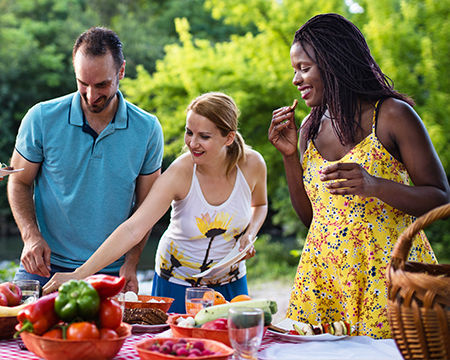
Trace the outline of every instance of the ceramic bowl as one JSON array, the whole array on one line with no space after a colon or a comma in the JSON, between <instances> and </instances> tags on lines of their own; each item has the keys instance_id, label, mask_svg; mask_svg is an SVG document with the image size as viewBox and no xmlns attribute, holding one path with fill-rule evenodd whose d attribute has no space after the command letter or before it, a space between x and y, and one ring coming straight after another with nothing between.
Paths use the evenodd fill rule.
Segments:
<instances>
[{"instance_id":1,"label":"ceramic bowl","mask_svg":"<svg viewBox=\"0 0 450 360\"><path fill-rule=\"evenodd\" d=\"M165 312L168 312L171 305L174 300L173 298L165 297L161 297L146 295L138 295L139 302L125 301L125 308L131 309L136 308L157 308ZM148 302L151 300L156 300L161 302Z\"/></svg>"},{"instance_id":2,"label":"ceramic bowl","mask_svg":"<svg viewBox=\"0 0 450 360\"><path fill-rule=\"evenodd\" d=\"M119 339L72 340L67 340L46 338L27 332L22 332L20 335L27 349L39 357L48 360L77 360L81 359L86 360L105 360L112 359L119 351L125 340L131 333L131 325L122 322L120 327L116 330L119 336ZM18 329L19 325L15 327Z\"/></svg>"},{"instance_id":3,"label":"ceramic bowl","mask_svg":"<svg viewBox=\"0 0 450 360\"><path fill-rule=\"evenodd\" d=\"M156 360L179 359L183 359L186 357L182 357L173 355L165 354L155 351L149 350L150 346L157 342L161 343L167 340L171 340L175 342L179 339L173 338L153 338L151 339L147 339L135 344L135 348L139 355L142 360ZM216 360L227 360L229 356L233 354L234 350L220 342L212 340L205 339L201 339L206 349L216 352L214 355L198 356L189 357L188 359L201 360L211 359ZM197 341L200 339L194 338L184 338L188 341Z\"/></svg>"}]
</instances>

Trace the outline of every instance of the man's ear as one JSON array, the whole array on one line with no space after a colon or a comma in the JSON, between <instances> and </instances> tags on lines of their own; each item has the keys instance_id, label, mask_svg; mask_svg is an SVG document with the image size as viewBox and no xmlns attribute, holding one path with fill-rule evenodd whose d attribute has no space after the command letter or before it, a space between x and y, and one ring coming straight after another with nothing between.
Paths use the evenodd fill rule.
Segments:
<instances>
[{"instance_id":1,"label":"man's ear","mask_svg":"<svg viewBox=\"0 0 450 360\"><path fill-rule=\"evenodd\" d=\"M119 80L122 80L124 78L125 74L125 69L126 61L124 60L119 71Z\"/></svg>"}]
</instances>

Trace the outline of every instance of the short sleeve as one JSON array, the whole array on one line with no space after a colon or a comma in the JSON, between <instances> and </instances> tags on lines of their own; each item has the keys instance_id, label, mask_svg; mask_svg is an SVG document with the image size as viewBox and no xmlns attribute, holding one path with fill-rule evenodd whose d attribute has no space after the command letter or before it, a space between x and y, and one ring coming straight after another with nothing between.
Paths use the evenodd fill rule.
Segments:
<instances>
[{"instance_id":1,"label":"short sleeve","mask_svg":"<svg viewBox=\"0 0 450 360\"><path fill-rule=\"evenodd\" d=\"M30 109L22 120L16 139L15 147L17 152L27 160L36 163L42 162L44 158L43 153L43 146L42 137L43 131L42 126L41 105L37 104Z\"/></svg>"},{"instance_id":2,"label":"short sleeve","mask_svg":"<svg viewBox=\"0 0 450 360\"><path fill-rule=\"evenodd\" d=\"M151 130L149 133L149 140L147 146L147 152L145 157L145 161L141 171L140 175L148 175L153 173L162 167L162 163L164 148L164 140L163 135L162 128L157 118L152 115L153 119L153 125Z\"/></svg>"}]
</instances>

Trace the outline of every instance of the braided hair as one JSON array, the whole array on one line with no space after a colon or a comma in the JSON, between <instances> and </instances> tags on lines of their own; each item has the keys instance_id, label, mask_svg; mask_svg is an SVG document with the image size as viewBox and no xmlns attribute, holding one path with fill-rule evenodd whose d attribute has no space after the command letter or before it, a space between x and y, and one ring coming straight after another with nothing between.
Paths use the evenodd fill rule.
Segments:
<instances>
[{"instance_id":1,"label":"braided hair","mask_svg":"<svg viewBox=\"0 0 450 360\"><path fill-rule=\"evenodd\" d=\"M321 105L313 108L304 125L306 140L314 139L317 135L322 118L328 109L333 128L343 145L354 143L361 121L361 102L374 102L381 98L392 97L402 100L413 106L414 102L408 97L394 90L392 81L383 73L371 54L365 38L357 27L341 15L331 13L314 16L296 31L292 45L299 43L307 51L305 44L309 45L314 53L307 56L314 59L319 69L324 85L324 97ZM355 115L359 113L359 119L355 122Z\"/></svg>"}]
</instances>

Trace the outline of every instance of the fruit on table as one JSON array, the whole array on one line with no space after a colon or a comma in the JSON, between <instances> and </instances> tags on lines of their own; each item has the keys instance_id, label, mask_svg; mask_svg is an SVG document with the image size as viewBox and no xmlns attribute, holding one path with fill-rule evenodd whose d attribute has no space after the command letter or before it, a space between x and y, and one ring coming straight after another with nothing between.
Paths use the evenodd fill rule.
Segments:
<instances>
[{"instance_id":1,"label":"fruit on table","mask_svg":"<svg viewBox=\"0 0 450 360\"><path fill-rule=\"evenodd\" d=\"M86 278L85 281L91 284L98 293L101 299L103 299L117 295L121 291L125 285L125 277L121 276L121 277L103 274L96 274Z\"/></svg>"},{"instance_id":2,"label":"fruit on table","mask_svg":"<svg viewBox=\"0 0 450 360\"><path fill-rule=\"evenodd\" d=\"M20 288L15 284L11 282L6 282L1 284L0 285L0 292L6 297L8 304L8 306L16 306L20 304L22 297L22 293Z\"/></svg>"},{"instance_id":3,"label":"fruit on table","mask_svg":"<svg viewBox=\"0 0 450 360\"><path fill-rule=\"evenodd\" d=\"M75 340L96 339L100 339L100 333L96 325L90 322L84 321L82 322L76 322L69 325L66 336L67 340Z\"/></svg>"},{"instance_id":4,"label":"fruit on table","mask_svg":"<svg viewBox=\"0 0 450 360\"><path fill-rule=\"evenodd\" d=\"M245 294L241 294L236 296L232 299L229 301L232 303L236 302L245 301L251 300L251 298L250 296Z\"/></svg>"},{"instance_id":5,"label":"fruit on table","mask_svg":"<svg viewBox=\"0 0 450 360\"><path fill-rule=\"evenodd\" d=\"M117 329L120 325L122 321L122 310L118 302L113 299L108 298L101 300L100 307L98 316L101 328Z\"/></svg>"},{"instance_id":6,"label":"fruit on table","mask_svg":"<svg viewBox=\"0 0 450 360\"><path fill-rule=\"evenodd\" d=\"M255 299L246 301L217 305L205 308L199 311L195 316L195 321L197 326L200 326L207 322L220 318L224 318L228 316L228 310L232 307L238 307L261 308L264 312L268 312L271 314L275 314L277 311L277 304L275 301L266 299Z\"/></svg>"},{"instance_id":7,"label":"fruit on table","mask_svg":"<svg viewBox=\"0 0 450 360\"><path fill-rule=\"evenodd\" d=\"M213 300L213 305L215 305L226 304L227 302L225 298L220 292L216 291L213 290L213 295L210 294L212 294L211 292L207 292L203 295L203 299L206 300Z\"/></svg>"},{"instance_id":8,"label":"fruit on table","mask_svg":"<svg viewBox=\"0 0 450 360\"><path fill-rule=\"evenodd\" d=\"M1 292L0 293L0 306L8 306L8 301L5 295Z\"/></svg>"},{"instance_id":9,"label":"fruit on table","mask_svg":"<svg viewBox=\"0 0 450 360\"><path fill-rule=\"evenodd\" d=\"M157 341L150 346L147 350L158 352L164 354L168 354L176 356L184 357L205 356L210 356L215 354L215 352L210 350L205 347L204 343L200 340L192 341L181 338L176 341L168 340L161 341Z\"/></svg>"},{"instance_id":10,"label":"fruit on table","mask_svg":"<svg viewBox=\"0 0 450 360\"><path fill-rule=\"evenodd\" d=\"M12 307L6 306L0 306L0 317L4 317L17 316L22 309L28 305L28 304L25 303L20 305Z\"/></svg>"},{"instance_id":11,"label":"fruit on table","mask_svg":"<svg viewBox=\"0 0 450 360\"><path fill-rule=\"evenodd\" d=\"M71 321L76 318L80 318L84 320L94 319L98 312L100 305L100 299L99 295L93 286L89 283L83 280L69 280L61 285L58 290L58 294L55 300L55 310L57 315L64 321Z\"/></svg>"},{"instance_id":12,"label":"fruit on table","mask_svg":"<svg viewBox=\"0 0 450 360\"><path fill-rule=\"evenodd\" d=\"M202 329L221 330L228 330L227 318L220 318L215 320L214 320L206 323L201 326Z\"/></svg>"},{"instance_id":13,"label":"fruit on table","mask_svg":"<svg viewBox=\"0 0 450 360\"><path fill-rule=\"evenodd\" d=\"M18 313L17 318L20 324L20 330L13 337L17 337L19 333L25 331L32 332L38 335L40 335L44 333L53 326L58 323L59 320L56 314L54 306L55 304L55 300L58 294L55 292L42 297L35 302L28 304Z\"/></svg>"}]
</instances>

